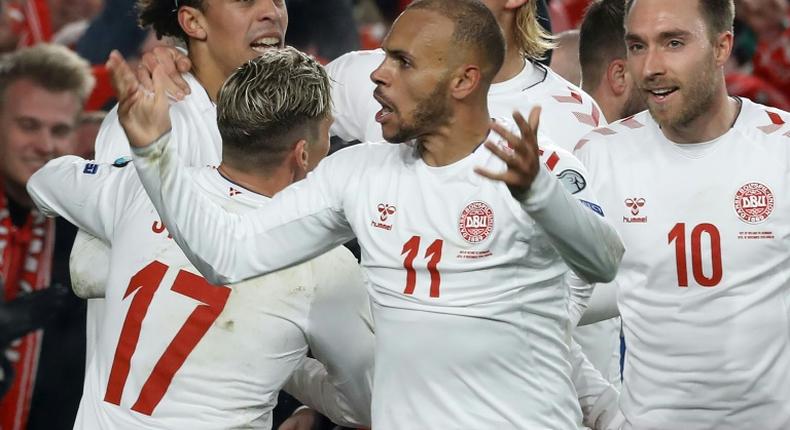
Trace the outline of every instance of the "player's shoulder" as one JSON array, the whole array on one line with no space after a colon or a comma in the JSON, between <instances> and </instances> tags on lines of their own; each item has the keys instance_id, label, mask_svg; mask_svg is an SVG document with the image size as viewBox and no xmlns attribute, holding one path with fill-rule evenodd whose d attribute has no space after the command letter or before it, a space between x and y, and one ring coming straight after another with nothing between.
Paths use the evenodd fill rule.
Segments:
<instances>
[{"instance_id":1,"label":"player's shoulder","mask_svg":"<svg viewBox=\"0 0 790 430\"><path fill-rule=\"evenodd\" d=\"M571 107L575 105L594 106L597 108L597 104L593 98L580 87L568 81L546 66L539 65L535 66L545 70L545 77L541 82L531 88L532 92L541 101L547 104L560 106ZM601 119L599 109L598 114L598 119Z\"/></svg>"},{"instance_id":2,"label":"player's shoulder","mask_svg":"<svg viewBox=\"0 0 790 430\"><path fill-rule=\"evenodd\" d=\"M379 49L374 50L369 50L351 51L331 61L326 67L328 74L335 79L338 75L344 75L349 73L360 74L365 72L369 73L381 64L385 56L384 50Z\"/></svg>"},{"instance_id":3,"label":"player's shoulder","mask_svg":"<svg viewBox=\"0 0 790 430\"><path fill-rule=\"evenodd\" d=\"M746 98L740 98L742 104L740 114L734 126L740 133L751 138L762 141L776 141L784 143L790 143L790 113L777 108L771 107L754 102Z\"/></svg>"},{"instance_id":4,"label":"player's shoulder","mask_svg":"<svg viewBox=\"0 0 790 430\"><path fill-rule=\"evenodd\" d=\"M211 112L215 111L215 106L209 97L207 92L198 80L192 74L187 72L182 74L182 78L186 81L190 89L190 93L180 101L171 101L171 115L181 115L187 118L192 118L195 112Z\"/></svg>"},{"instance_id":5,"label":"player's shoulder","mask_svg":"<svg viewBox=\"0 0 790 430\"><path fill-rule=\"evenodd\" d=\"M384 141L377 142L365 142L351 145L339 150L325 159L331 160L335 163L341 164L366 165L373 163L385 162L393 158L399 157L406 147L411 147L408 143L395 144Z\"/></svg>"},{"instance_id":6,"label":"player's shoulder","mask_svg":"<svg viewBox=\"0 0 790 430\"><path fill-rule=\"evenodd\" d=\"M611 123L605 126L595 128L582 137L576 144L573 152L576 153L584 148L588 150L594 148L597 150L607 150L611 149L621 151L623 146L628 147L633 147L638 146L638 143L643 142L645 137L656 131L650 126L653 121L648 111L644 111L631 116Z\"/></svg>"}]
</instances>

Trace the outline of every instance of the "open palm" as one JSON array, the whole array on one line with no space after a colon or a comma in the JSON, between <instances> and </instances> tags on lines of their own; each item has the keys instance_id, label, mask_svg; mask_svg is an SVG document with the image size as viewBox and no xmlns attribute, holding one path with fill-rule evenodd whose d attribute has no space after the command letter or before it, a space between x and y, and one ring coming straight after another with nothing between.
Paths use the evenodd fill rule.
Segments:
<instances>
[{"instance_id":1,"label":"open palm","mask_svg":"<svg viewBox=\"0 0 790 430\"><path fill-rule=\"evenodd\" d=\"M119 101L118 114L120 122L132 147L145 147L170 130L171 126L169 115L169 103L164 88L166 77L164 69L154 69L153 74L153 92L145 89L138 78L124 59L117 51L112 51L107 63L107 67L110 72L113 86Z\"/></svg>"}]
</instances>

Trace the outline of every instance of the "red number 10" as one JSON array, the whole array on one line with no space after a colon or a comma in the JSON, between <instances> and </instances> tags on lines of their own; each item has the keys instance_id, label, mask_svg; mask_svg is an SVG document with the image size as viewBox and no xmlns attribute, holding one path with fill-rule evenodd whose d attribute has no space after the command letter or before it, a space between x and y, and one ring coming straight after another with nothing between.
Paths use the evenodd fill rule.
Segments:
<instances>
[{"instance_id":1,"label":"red number 10","mask_svg":"<svg viewBox=\"0 0 790 430\"><path fill-rule=\"evenodd\" d=\"M696 282L703 287L713 287L719 284L723 275L720 238L720 233L714 225L707 223L696 225L691 233L692 274ZM688 287L688 274L686 262L686 242L685 223L677 223L668 234L668 240L670 244L674 241L675 245L678 283L680 287ZM711 262L712 274L706 277L702 267L702 233L706 233L710 240Z\"/></svg>"},{"instance_id":2,"label":"red number 10","mask_svg":"<svg viewBox=\"0 0 790 430\"><path fill-rule=\"evenodd\" d=\"M440 297L440 286L441 278L437 266L441 259L442 253L443 240L437 239L428 247L425 254L425 258L429 260L427 264L427 268L430 274L431 280L429 292L430 297ZM413 295L416 284L416 272L414 268L414 261L419 252L420 242L420 236L412 236L403 246L401 255L406 254L404 261L404 267L407 272L406 286L404 290L404 294Z\"/></svg>"},{"instance_id":3,"label":"red number 10","mask_svg":"<svg viewBox=\"0 0 790 430\"><path fill-rule=\"evenodd\" d=\"M174 376L222 311L228 299L231 290L227 287L211 285L200 276L180 270L170 290L201 302L192 312L158 361L145 383L132 409L143 414L150 416L165 394ZM138 343L142 324L155 293L169 267L159 261L154 261L138 272L131 279L123 299L134 293L117 345L104 400L119 406L123 390L130 371L130 362Z\"/></svg>"}]
</instances>

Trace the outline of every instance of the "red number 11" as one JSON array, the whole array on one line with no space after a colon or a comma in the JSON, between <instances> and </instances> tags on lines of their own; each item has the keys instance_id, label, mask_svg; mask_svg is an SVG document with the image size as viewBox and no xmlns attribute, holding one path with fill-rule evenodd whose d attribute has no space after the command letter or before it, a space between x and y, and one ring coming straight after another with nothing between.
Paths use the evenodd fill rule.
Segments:
<instances>
[{"instance_id":1,"label":"red number 11","mask_svg":"<svg viewBox=\"0 0 790 430\"><path fill-rule=\"evenodd\" d=\"M442 253L443 240L437 239L428 247L425 254L425 258L429 260L427 264L427 268L430 274L431 280L429 292L430 297L440 297L440 288L441 278L437 266L441 259ZM416 284L416 272L414 268L414 261L419 252L420 240L420 236L413 236L404 244L401 255L406 254L404 261L404 267L407 272L406 286L404 290L404 294L413 295Z\"/></svg>"},{"instance_id":2,"label":"red number 11","mask_svg":"<svg viewBox=\"0 0 790 430\"><path fill-rule=\"evenodd\" d=\"M200 276L180 270L170 290L201 302L192 312L158 361L145 383L132 409L136 411L150 416L165 394L176 373L223 310L230 293L230 288L210 284ZM131 279L124 298L134 295L120 334L109 378L104 401L120 405L123 390L130 371L130 362L138 343L142 324L155 293L169 268L159 261L154 261L135 274Z\"/></svg>"}]
</instances>

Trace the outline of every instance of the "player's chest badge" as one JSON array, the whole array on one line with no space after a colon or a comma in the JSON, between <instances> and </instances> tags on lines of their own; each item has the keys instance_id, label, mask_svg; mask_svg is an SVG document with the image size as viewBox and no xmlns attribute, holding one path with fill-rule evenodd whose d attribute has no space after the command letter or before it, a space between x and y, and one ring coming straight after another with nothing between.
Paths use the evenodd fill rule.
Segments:
<instances>
[{"instance_id":1,"label":"player's chest badge","mask_svg":"<svg viewBox=\"0 0 790 430\"><path fill-rule=\"evenodd\" d=\"M733 197L733 206L736 214L741 222L747 224L753 229L768 220L774 210L775 204L775 196L771 189L765 184L757 182L749 182L738 188ZM774 233L764 226L755 230L741 231L737 234L739 239L774 239Z\"/></svg>"},{"instance_id":2,"label":"player's chest badge","mask_svg":"<svg viewBox=\"0 0 790 430\"><path fill-rule=\"evenodd\" d=\"M486 240L491 234L495 226L494 213L490 205L482 201L474 201L465 206L460 214L458 222L458 229L459 233L464 240L472 244L477 244Z\"/></svg>"}]
</instances>

